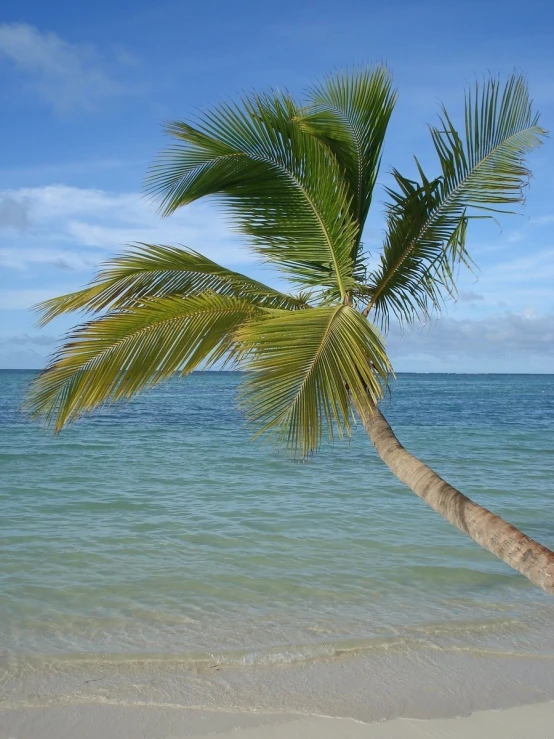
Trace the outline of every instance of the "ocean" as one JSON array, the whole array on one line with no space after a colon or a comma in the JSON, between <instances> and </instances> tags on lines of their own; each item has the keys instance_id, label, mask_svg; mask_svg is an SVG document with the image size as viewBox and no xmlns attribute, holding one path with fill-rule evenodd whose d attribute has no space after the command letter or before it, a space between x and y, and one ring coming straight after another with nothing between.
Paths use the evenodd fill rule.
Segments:
<instances>
[{"instance_id":1,"label":"ocean","mask_svg":"<svg viewBox=\"0 0 554 739\"><path fill-rule=\"evenodd\" d=\"M232 694L235 706L252 682L271 685L255 705L273 707L275 681L295 685L301 670L340 669L361 659L368 675L376 664L391 675L407 656L416 670L435 669L439 653L447 661L467 654L494 661L539 660L546 670L536 690L554 677L554 600L447 524L390 474L359 427L350 441L326 444L312 460L296 461L277 456L251 436L235 404L239 373L196 373L183 380L175 379L121 407L82 420L56 437L24 418L19 409L33 372L0 371L0 693L5 706L23 706L97 700L199 703ZM554 375L482 375L400 374L382 408L401 442L451 483L550 548L554 548ZM293 697L276 701L287 709Z\"/></svg>"}]
</instances>

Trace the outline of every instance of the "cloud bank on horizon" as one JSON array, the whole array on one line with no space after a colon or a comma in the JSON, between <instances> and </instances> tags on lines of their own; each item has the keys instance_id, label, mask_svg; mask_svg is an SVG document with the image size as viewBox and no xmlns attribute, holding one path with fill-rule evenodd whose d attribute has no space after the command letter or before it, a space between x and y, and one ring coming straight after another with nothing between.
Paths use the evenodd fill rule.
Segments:
<instances>
[{"instance_id":1,"label":"cloud bank on horizon","mask_svg":"<svg viewBox=\"0 0 554 739\"><path fill-rule=\"evenodd\" d=\"M434 119L439 98L459 114L463 105L463 89L477 74L490 69L506 72L519 65L526 74L546 128L554 118L554 86L544 74L544 59L554 57L540 24L504 21L496 36L481 37L474 28L469 48L463 27L444 42L439 19L429 27L428 16L439 6L424 1L422 14L397 1L384 8L347 0L357 21L321 12L316 23L305 9L297 11L295 25L277 23L268 12L243 0L236 2L233 15L222 2L220 17L213 22L206 8L184 13L184 4L168 3L154 7L141 1L125 14L101 1L96 8L58 14L59 23L45 18L41 4L30 4L23 19L10 0L7 15L13 18L0 25L0 72L7 83L0 93L4 117L4 140L9 142L0 173L0 368L40 368L62 334L78 319L64 318L39 331L29 307L48 297L79 288L91 278L99 264L132 242L185 244L225 264L275 283L277 279L258 264L210 203L198 202L163 220L140 193L140 183L150 159L161 148L160 119L191 117L197 108L244 89L283 86L297 92L332 69L368 59L363 28L372 39L372 60L387 58L401 95L384 154L383 181L389 166L408 166L413 151L425 159L430 149L425 123ZM505 217L499 225L478 226L469 240L470 250L480 269L479 274L461 273L459 300L449 305L445 316L405 332L393 325L387 341L396 371L489 372L554 372L554 182L551 171L552 154L549 141L531 160L534 175L524 216ZM369 251L378 254L383 225L378 204L364 234ZM425 53L427 39L448 51L448 64L432 65ZM187 48L177 45L178 21L187 19ZM245 49L241 36L257 31L250 46ZM381 31L393 22L398 38ZM520 41L515 59L510 42L516 37ZM393 8L402 5L404 16L400 21ZM413 30L420 29L421 37L415 42ZM59 11L71 6L60 0Z\"/></svg>"}]
</instances>

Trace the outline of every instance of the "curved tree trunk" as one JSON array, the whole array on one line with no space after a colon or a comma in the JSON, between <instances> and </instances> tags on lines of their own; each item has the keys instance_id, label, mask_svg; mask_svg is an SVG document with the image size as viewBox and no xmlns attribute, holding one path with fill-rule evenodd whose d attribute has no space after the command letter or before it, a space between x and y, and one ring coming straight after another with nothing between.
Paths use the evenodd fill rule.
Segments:
<instances>
[{"instance_id":1,"label":"curved tree trunk","mask_svg":"<svg viewBox=\"0 0 554 739\"><path fill-rule=\"evenodd\" d=\"M518 571L549 594L554 595L554 552L539 544L499 517L471 500L445 481L426 465L411 454L401 445L382 413L376 407L372 415L358 411L364 426L379 455L395 476L405 484L433 509L487 550Z\"/></svg>"}]
</instances>

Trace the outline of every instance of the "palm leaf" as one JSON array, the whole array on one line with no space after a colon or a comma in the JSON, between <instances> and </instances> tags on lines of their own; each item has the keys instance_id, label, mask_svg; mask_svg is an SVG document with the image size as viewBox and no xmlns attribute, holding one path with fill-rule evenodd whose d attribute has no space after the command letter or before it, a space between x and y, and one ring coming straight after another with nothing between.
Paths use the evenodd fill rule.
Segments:
<instances>
[{"instance_id":1,"label":"palm leaf","mask_svg":"<svg viewBox=\"0 0 554 739\"><path fill-rule=\"evenodd\" d=\"M237 345L242 364L249 372L242 394L242 405L258 434L264 434L278 447L285 447L289 453L310 454L318 448L325 430L332 437L335 430L340 436L351 431L351 397L359 407L369 410L381 396L390 368L381 339L376 329L353 308L342 305L331 305L298 312L270 311L241 325L237 333Z\"/></svg>"},{"instance_id":2,"label":"palm leaf","mask_svg":"<svg viewBox=\"0 0 554 739\"><path fill-rule=\"evenodd\" d=\"M37 305L35 309L42 314L39 323L44 325L61 314L78 310L93 312L122 307L148 298L174 295L184 297L208 291L249 300L256 305L293 310L304 306L306 301L282 293L246 276L223 267L191 249L141 243L125 253L109 261L87 288L48 300Z\"/></svg>"},{"instance_id":3,"label":"palm leaf","mask_svg":"<svg viewBox=\"0 0 554 739\"><path fill-rule=\"evenodd\" d=\"M150 387L169 377L175 372L189 373L202 363L209 365L222 358L232 349L234 332L243 321L262 310L247 300L210 292L185 298L163 297L149 299L91 321L74 330L47 367L32 384L26 407L32 416L53 424L55 431L94 408L133 396L145 387Z\"/></svg>"},{"instance_id":4,"label":"palm leaf","mask_svg":"<svg viewBox=\"0 0 554 739\"><path fill-rule=\"evenodd\" d=\"M328 146L342 167L353 195L351 207L354 220L359 224L358 237L353 255L354 260L364 224L370 207L374 188L378 174L385 134L396 100L396 93L392 87L392 80L386 68L381 66L372 69L362 69L333 74L322 83L311 88L308 95L308 106L300 113L299 122L303 129L316 136Z\"/></svg>"},{"instance_id":5,"label":"palm leaf","mask_svg":"<svg viewBox=\"0 0 554 739\"><path fill-rule=\"evenodd\" d=\"M195 126L181 122L170 123L167 130L179 142L161 155L152 168L147 183L149 191L160 199L163 213L169 214L179 207L205 196L216 196L230 212L238 229L249 237L254 250L295 279L300 284L332 288L343 298L351 286L353 266L351 255L358 229L350 210L351 195L341 169L334 156L313 136L303 131L296 121L299 109L288 95L276 94L244 98L239 105L224 105L203 116Z\"/></svg>"},{"instance_id":6,"label":"palm leaf","mask_svg":"<svg viewBox=\"0 0 554 739\"><path fill-rule=\"evenodd\" d=\"M398 191L389 190L392 202L387 214L386 242L379 266L370 276L366 294L369 303L365 313L374 308L377 321L387 330L390 316L394 315L400 324L428 317L431 310L440 311L447 296L454 295L458 263L463 262L470 266L471 262L465 246L467 228L469 217L464 213L443 217L435 222L432 230L428 228L430 215L443 204L439 178L431 182L424 178L423 185L404 178L394 169L393 174L398 186ZM406 244L413 244L412 248L405 248Z\"/></svg>"},{"instance_id":7,"label":"palm leaf","mask_svg":"<svg viewBox=\"0 0 554 739\"><path fill-rule=\"evenodd\" d=\"M480 89L478 85L466 95L464 140L458 133L444 108L440 128L431 127L431 137L440 162L441 175L432 181L426 178L416 159L421 182L414 182L393 171L398 188L388 190L390 200L387 206L387 233L380 263L371 276L368 285L371 297L365 312L375 311L376 317L386 326L391 312L401 320L411 321L438 307L445 296L455 291L455 270L460 261L469 261L465 246L466 229L470 218L489 217L488 211L500 211L500 206L522 202L523 190L530 174L523 161L525 155L540 144L545 131L538 125L538 117L533 111L526 84L523 78L513 75L502 90L497 80L490 80Z\"/></svg>"}]
</instances>

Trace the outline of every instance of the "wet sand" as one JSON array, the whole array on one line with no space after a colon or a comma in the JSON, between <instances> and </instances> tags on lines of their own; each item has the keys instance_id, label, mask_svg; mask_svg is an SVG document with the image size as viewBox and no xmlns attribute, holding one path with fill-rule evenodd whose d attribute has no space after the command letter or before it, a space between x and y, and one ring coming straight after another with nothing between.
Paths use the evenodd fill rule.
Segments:
<instances>
[{"instance_id":1,"label":"wet sand","mask_svg":"<svg viewBox=\"0 0 554 739\"><path fill-rule=\"evenodd\" d=\"M554 739L554 660L551 654L526 655L515 652L428 650L400 654L382 653L287 665L228 667L215 664L194 670L178 661L150 660L116 663L81 661L51 664L10 666L8 681L3 675L0 711L0 739L183 739L212 736L265 739L332 739L416 739L420 737L510 739Z\"/></svg>"},{"instance_id":2,"label":"wet sand","mask_svg":"<svg viewBox=\"0 0 554 739\"><path fill-rule=\"evenodd\" d=\"M206 711L196 712L184 708L132 706L81 705L9 711L2 716L0 735L3 739L119 739L199 739L207 737L238 739L474 739L479 736L488 739L552 739L554 735L554 703L550 702L496 711L477 712L467 717L423 720L402 718L389 721L368 724L344 718L299 716L294 714L274 714Z\"/></svg>"}]
</instances>

